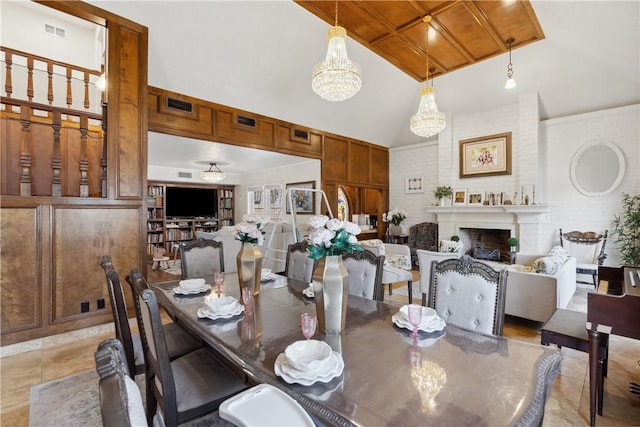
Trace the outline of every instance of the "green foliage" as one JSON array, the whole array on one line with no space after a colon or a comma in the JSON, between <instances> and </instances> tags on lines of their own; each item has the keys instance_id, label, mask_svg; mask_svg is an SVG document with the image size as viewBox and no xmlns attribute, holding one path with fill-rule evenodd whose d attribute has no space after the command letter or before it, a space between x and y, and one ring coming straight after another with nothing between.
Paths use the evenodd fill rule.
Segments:
<instances>
[{"instance_id":1,"label":"green foliage","mask_svg":"<svg viewBox=\"0 0 640 427\"><path fill-rule=\"evenodd\" d=\"M448 186L438 186L434 192L434 194L435 198L439 200L445 198L449 198L453 196L453 191L452 187Z\"/></svg>"},{"instance_id":2,"label":"green foliage","mask_svg":"<svg viewBox=\"0 0 640 427\"><path fill-rule=\"evenodd\" d=\"M456 242L460 241L460 240L459 236L455 235L452 235L450 239L451 240Z\"/></svg>"},{"instance_id":3,"label":"green foliage","mask_svg":"<svg viewBox=\"0 0 640 427\"><path fill-rule=\"evenodd\" d=\"M632 196L626 193L622 193L622 210L619 216L614 215L614 219L611 224L613 229L612 234L616 237L614 241L617 245L624 265L640 267L640 194Z\"/></svg>"},{"instance_id":4,"label":"green foliage","mask_svg":"<svg viewBox=\"0 0 640 427\"><path fill-rule=\"evenodd\" d=\"M518 239L514 237L509 237L507 240L508 245L511 246L517 246L519 243Z\"/></svg>"}]
</instances>

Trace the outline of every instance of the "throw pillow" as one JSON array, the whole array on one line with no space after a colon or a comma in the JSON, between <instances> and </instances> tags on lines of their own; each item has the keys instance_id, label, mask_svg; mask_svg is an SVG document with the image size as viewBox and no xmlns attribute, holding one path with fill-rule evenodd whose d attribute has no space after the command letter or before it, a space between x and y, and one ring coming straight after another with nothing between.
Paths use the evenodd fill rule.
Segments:
<instances>
[{"instance_id":1,"label":"throw pillow","mask_svg":"<svg viewBox=\"0 0 640 427\"><path fill-rule=\"evenodd\" d=\"M541 257L536 259L532 265L533 269L538 273L543 273L552 275L556 273L558 268L557 262L554 258L550 257Z\"/></svg>"},{"instance_id":2,"label":"throw pillow","mask_svg":"<svg viewBox=\"0 0 640 427\"><path fill-rule=\"evenodd\" d=\"M567 250L560 246L556 246L552 248L548 254L549 257L551 257L555 258L558 263L558 265L562 265L569 258L569 254Z\"/></svg>"}]
</instances>

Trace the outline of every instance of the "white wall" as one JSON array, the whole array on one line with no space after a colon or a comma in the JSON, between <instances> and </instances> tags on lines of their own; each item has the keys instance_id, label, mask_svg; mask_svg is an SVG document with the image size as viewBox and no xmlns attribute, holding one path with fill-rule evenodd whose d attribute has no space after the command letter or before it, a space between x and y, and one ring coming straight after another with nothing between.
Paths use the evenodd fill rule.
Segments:
<instances>
[{"instance_id":1,"label":"white wall","mask_svg":"<svg viewBox=\"0 0 640 427\"><path fill-rule=\"evenodd\" d=\"M425 221L435 221L433 215L426 212L425 206L435 204L433 191L439 184L476 191L506 192L511 194L523 185L536 185L536 203L551 205L549 223L541 228L543 246L550 248L559 243L558 229L601 232L611 229L611 223L620 206L621 192L636 194L640 193L640 124L640 105L635 105L539 122L537 95L531 93L521 94L518 104L462 117L448 118L447 128L438 135L437 147L430 143L406 147L390 149L390 207L404 208L410 214L403 225L406 229L413 224ZM626 163L625 177L619 187L609 195L595 198L584 196L575 189L570 179L570 164L575 153L585 144L592 141L610 141L624 152ZM512 131L512 174L493 177L458 179L458 140L508 131ZM404 194L405 177L420 173L424 178L425 194ZM614 237L610 236L607 244L605 265L618 265L619 256Z\"/></svg>"}]
</instances>

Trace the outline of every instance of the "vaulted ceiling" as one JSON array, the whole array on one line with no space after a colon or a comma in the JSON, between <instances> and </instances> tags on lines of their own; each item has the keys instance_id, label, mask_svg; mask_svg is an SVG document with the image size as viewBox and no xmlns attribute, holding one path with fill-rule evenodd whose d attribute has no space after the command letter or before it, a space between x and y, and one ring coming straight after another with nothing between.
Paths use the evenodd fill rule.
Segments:
<instances>
[{"instance_id":1,"label":"vaulted ceiling","mask_svg":"<svg viewBox=\"0 0 640 427\"><path fill-rule=\"evenodd\" d=\"M379 55L418 81L425 81L427 50L429 55L429 68L435 69L430 74L434 77L445 74L504 53L508 50L507 40L512 39L512 50L543 39L544 35L531 4L527 1L365 1L321 1L297 0L296 3L328 23L334 26L337 12L338 24L346 29L349 36ZM427 41L427 24L423 21L425 16L430 16L428 46Z\"/></svg>"}]
</instances>

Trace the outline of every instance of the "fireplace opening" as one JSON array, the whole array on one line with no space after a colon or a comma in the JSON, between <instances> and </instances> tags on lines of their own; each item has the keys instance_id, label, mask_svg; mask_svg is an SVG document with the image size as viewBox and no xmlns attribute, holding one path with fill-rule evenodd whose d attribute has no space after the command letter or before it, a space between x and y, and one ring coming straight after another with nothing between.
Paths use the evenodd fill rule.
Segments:
<instances>
[{"instance_id":1,"label":"fireplace opening","mask_svg":"<svg viewBox=\"0 0 640 427\"><path fill-rule=\"evenodd\" d=\"M479 260L486 260L504 262L509 262L510 259L509 254L510 248L506 240L512 235L510 229L494 229L472 228L460 228L459 230L461 239L467 249L466 253Z\"/></svg>"}]
</instances>

